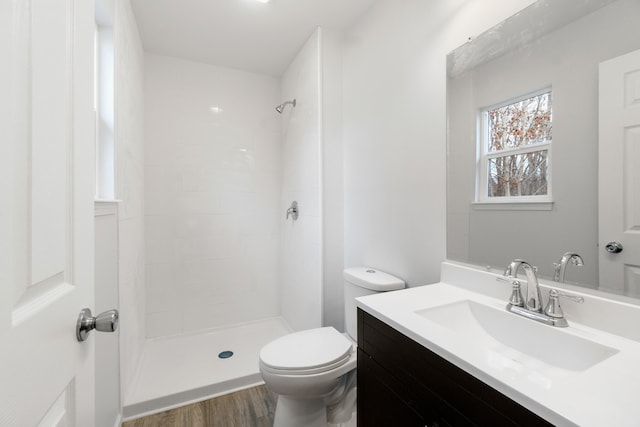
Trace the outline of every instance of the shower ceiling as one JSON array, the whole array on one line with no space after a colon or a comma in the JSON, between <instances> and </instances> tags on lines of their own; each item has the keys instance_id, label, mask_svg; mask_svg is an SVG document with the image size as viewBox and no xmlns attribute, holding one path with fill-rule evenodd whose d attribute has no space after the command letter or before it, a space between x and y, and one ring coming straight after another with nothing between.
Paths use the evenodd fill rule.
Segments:
<instances>
[{"instance_id":1,"label":"shower ceiling","mask_svg":"<svg viewBox=\"0 0 640 427\"><path fill-rule=\"evenodd\" d=\"M131 0L132 5L144 47L146 52L161 54L222 66L275 76L280 76L317 25L337 29L346 29L377 0L273 0L266 4L253 0Z\"/></svg>"}]
</instances>

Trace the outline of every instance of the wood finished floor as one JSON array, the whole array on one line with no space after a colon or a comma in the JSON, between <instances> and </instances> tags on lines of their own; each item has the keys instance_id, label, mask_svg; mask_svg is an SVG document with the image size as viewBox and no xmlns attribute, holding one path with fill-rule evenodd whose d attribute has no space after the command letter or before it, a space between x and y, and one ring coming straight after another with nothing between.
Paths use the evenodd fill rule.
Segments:
<instances>
[{"instance_id":1,"label":"wood finished floor","mask_svg":"<svg viewBox=\"0 0 640 427\"><path fill-rule=\"evenodd\" d=\"M263 385L204 401L166 411L145 417L123 423L121 427L272 427L277 399L277 395L269 390Z\"/></svg>"}]
</instances>

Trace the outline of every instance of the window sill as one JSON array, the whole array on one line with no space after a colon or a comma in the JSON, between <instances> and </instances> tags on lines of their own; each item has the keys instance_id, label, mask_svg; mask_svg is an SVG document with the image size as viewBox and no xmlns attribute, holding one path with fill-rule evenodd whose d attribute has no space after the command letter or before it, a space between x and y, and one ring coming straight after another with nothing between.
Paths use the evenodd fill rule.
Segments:
<instances>
[{"instance_id":1,"label":"window sill","mask_svg":"<svg viewBox=\"0 0 640 427\"><path fill-rule=\"evenodd\" d=\"M551 211L553 208L553 201L546 201L544 202L474 202L471 204L473 210L478 211Z\"/></svg>"},{"instance_id":2,"label":"window sill","mask_svg":"<svg viewBox=\"0 0 640 427\"><path fill-rule=\"evenodd\" d=\"M103 199L95 198L94 200L94 204L98 205L99 204L115 204L120 203L123 201L120 199Z\"/></svg>"},{"instance_id":3,"label":"window sill","mask_svg":"<svg viewBox=\"0 0 640 427\"><path fill-rule=\"evenodd\" d=\"M119 204L123 201L115 199L110 200L102 199L94 199L94 210L95 216L112 215L117 214Z\"/></svg>"}]
</instances>

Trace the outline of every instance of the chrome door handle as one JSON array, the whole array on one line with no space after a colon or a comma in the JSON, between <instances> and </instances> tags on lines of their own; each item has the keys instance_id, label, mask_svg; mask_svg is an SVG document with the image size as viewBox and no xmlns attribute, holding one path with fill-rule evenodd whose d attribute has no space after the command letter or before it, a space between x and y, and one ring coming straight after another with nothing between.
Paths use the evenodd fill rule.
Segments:
<instances>
[{"instance_id":1,"label":"chrome door handle","mask_svg":"<svg viewBox=\"0 0 640 427\"><path fill-rule=\"evenodd\" d=\"M86 340L90 331L94 329L103 332L113 332L117 330L119 319L119 314L117 310L108 310L94 317L92 315L90 308L83 308L78 317L76 327L76 336L78 341L81 342Z\"/></svg>"},{"instance_id":2,"label":"chrome door handle","mask_svg":"<svg viewBox=\"0 0 640 427\"><path fill-rule=\"evenodd\" d=\"M605 247L606 251L612 254L616 254L621 252L623 251L623 247L621 243L613 241L614 242L609 242Z\"/></svg>"}]
</instances>

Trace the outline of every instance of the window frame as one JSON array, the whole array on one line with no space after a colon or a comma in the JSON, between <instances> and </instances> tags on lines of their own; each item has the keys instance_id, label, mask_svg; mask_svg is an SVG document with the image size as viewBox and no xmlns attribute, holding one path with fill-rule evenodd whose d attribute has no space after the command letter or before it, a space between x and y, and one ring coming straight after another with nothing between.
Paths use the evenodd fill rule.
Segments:
<instances>
[{"instance_id":1,"label":"window frame","mask_svg":"<svg viewBox=\"0 0 640 427\"><path fill-rule=\"evenodd\" d=\"M104 12L105 4L99 0L96 0L96 11L94 31L94 98L95 152L95 200L104 201L117 201L117 159L115 135L115 45L114 31L110 16Z\"/></svg>"},{"instance_id":2,"label":"window frame","mask_svg":"<svg viewBox=\"0 0 640 427\"><path fill-rule=\"evenodd\" d=\"M491 209L491 207L521 210L550 210L553 202L552 195L552 149L553 137L549 140L520 147L488 152L490 135L489 122L489 111L493 110L544 94L550 93L553 111L553 93L551 85L547 87L518 96L505 101L481 108L478 112L478 119L476 145L477 152L476 161L476 195L474 205L479 209ZM547 194L536 196L514 196L488 197L489 160L512 155L523 154L540 151L547 151L547 169L546 173L547 183ZM552 114L552 127L553 125L553 113Z\"/></svg>"}]
</instances>

